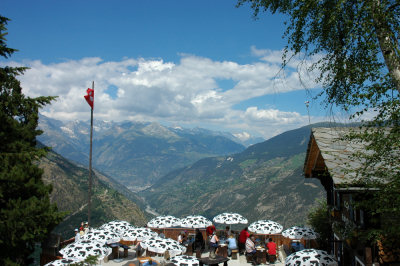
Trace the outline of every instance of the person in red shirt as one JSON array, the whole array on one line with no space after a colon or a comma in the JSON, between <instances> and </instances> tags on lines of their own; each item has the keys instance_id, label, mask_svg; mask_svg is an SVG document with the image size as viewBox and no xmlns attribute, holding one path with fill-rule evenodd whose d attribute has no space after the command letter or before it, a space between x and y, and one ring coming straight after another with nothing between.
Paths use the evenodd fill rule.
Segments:
<instances>
[{"instance_id":1,"label":"person in red shirt","mask_svg":"<svg viewBox=\"0 0 400 266\"><path fill-rule=\"evenodd\" d=\"M272 238L269 238L269 243L268 241L266 248L267 246L268 254L269 262L271 263L275 263L276 259L276 243L273 242Z\"/></svg>"},{"instance_id":2,"label":"person in red shirt","mask_svg":"<svg viewBox=\"0 0 400 266\"><path fill-rule=\"evenodd\" d=\"M212 224L206 228L207 241L206 243L209 250L211 250L210 243L211 238L213 234L216 230L216 229L215 225Z\"/></svg>"},{"instance_id":3,"label":"person in red shirt","mask_svg":"<svg viewBox=\"0 0 400 266\"><path fill-rule=\"evenodd\" d=\"M207 236L212 236L214 231L216 231L216 227L212 224L206 228L206 232Z\"/></svg>"},{"instance_id":4,"label":"person in red shirt","mask_svg":"<svg viewBox=\"0 0 400 266\"><path fill-rule=\"evenodd\" d=\"M238 244L239 248L239 253L241 253L245 251L245 244L247 239L250 235L248 231L248 227L246 227L240 232L239 239L239 246Z\"/></svg>"}]
</instances>

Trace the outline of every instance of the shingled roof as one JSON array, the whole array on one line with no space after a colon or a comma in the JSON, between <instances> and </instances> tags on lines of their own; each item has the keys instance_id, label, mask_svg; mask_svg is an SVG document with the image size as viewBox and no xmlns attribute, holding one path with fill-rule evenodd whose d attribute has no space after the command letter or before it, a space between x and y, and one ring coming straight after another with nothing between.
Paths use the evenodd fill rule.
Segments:
<instances>
[{"instance_id":1,"label":"shingled roof","mask_svg":"<svg viewBox=\"0 0 400 266\"><path fill-rule=\"evenodd\" d=\"M335 185L353 184L356 180L356 170L362 166L362 162L357 158L354 158L354 153L364 150L365 144L359 143L354 143L344 139L343 137L351 131L349 130L358 130L357 128L341 127L335 127L331 128L313 128L308 147L304 168L305 177L318 177L316 175L326 172L328 172L332 179Z\"/></svg>"}]
</instances>

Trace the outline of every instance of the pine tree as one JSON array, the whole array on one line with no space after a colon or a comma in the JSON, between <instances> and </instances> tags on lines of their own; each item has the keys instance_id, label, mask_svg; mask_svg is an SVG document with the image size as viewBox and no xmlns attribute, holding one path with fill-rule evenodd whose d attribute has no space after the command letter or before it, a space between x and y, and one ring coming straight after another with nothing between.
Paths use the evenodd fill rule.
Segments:
<instances>
[{"instance_id":1,"label":"pine tree","mask_svg":"<svg viewBox=\"0 0 400 266\"><path fill-rule=\"evenodd\" d=\"M35 243L42 241L46 236L62 219L62 214L57 211L56 205L50 203L49 194L52 190L51 186L44 184L41 178L42 172L35 163L46 154L46 148L37 148L36 137L42 133L37 129L38 123L38 109L49 103L56 97L43 97L31 98L24 95L17 77L27 69L23 67L5 67L0 68L0 265L24 265L29 263L29 255L33 252ZM8 47L5 42L7 18L0 16L0 57L9 58L16 50Z\"/></svg>"}]
</instances>

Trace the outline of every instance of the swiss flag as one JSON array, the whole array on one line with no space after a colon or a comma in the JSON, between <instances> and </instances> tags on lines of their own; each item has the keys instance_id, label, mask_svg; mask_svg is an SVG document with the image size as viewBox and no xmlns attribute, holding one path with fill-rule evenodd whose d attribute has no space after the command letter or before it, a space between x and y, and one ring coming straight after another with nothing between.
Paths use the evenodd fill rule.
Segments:
<instances>
[{"instance_id":1,"label":"swiss flag","mask_svg":"<svg viewBox=\"0 0 400 266\"><path fill-rule=\"evenodd\" d=\"M93 110L94 100L94 90L89 88L87 90L87 95L84 96L84 97L89 105L90 105Z\"/></svg>"}]
</instances>

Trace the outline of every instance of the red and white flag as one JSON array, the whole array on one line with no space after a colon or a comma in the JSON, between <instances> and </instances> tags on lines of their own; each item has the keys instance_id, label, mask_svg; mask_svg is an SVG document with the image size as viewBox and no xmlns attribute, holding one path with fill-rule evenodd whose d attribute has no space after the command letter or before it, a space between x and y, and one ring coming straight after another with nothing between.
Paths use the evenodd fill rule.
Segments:
<instances>
[{"instance_id":1,"label":"red and white flag","mask_svg":"<svg viewBox=\"0 0 400 266\"><path fill-rule=\"evenodd\" d=\"M87 95L84 96L84 97L89 105L90 105L93 110L94 100L94 90L89 88L87 90Z\"/></svg>"}]
</instances>

